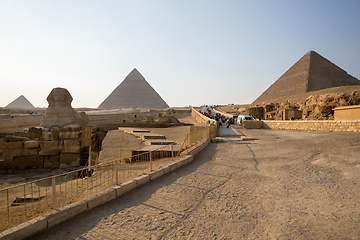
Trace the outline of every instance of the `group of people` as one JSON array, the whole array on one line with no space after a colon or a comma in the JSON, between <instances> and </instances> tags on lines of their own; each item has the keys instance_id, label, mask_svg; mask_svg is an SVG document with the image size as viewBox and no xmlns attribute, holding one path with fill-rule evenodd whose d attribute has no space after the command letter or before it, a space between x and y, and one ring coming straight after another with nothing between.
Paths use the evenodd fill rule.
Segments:
<instances>
[{"instance_id":1,"label":"group of people","mask_svg":"<svg viewBox=\"0 0 360 240\"><path fill-rule=\"evenodd\" d=\"M224 124L228 129L230 126L230 124L233 124L233 120L232 118L228 118L221 115L222 116L216 117L215 115L215 119L218 127L220 127Z\"/></svg>"},{"instance_id":2,"label":"group of people","mask_svg":"<svg viewBox=\"0 0 360 240\"><path fill-rule=\"evenodd\" d=\"M213 115L210 108L207 108L205 112L200 111L200 113L211 119L213 119L215 120L218 127L224 126L225 124L228 129L230 126L230 124L233 124L235 119L226 117L225 116L218 113L215 113L215 115Z\"/></svg>"}]
</instances>

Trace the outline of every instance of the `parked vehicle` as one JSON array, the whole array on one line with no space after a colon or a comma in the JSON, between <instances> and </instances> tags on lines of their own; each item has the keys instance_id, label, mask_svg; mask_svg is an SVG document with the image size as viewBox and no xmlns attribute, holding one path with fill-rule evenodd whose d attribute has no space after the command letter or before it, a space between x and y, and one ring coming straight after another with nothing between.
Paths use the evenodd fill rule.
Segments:
<instances>
[{"instance_id":1,"label":"parked vehicle","mask_svg":"<svg viewBox=\"0 0 360 240\"><path fill-rule=\"evenodd\" d=\"M237 124L240 125L242 124L242 121L254 121L253 117L252 117L249 115L239 115L237 118Z\"/></svg>"}]
</instances>

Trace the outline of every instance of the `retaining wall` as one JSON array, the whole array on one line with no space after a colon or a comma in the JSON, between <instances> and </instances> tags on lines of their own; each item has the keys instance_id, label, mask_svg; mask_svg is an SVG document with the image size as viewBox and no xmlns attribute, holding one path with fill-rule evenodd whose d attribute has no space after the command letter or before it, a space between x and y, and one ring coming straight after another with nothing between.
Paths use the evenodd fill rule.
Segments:
<instances>
[{"instance_id":1,"label":"retaining wall","mask_svg":"<svg viewBox=\"0 0 360 240\"><path fill-rule=\"evenodd\" d=\"M272 120L263 120L263 128L267 129L284 130L312 131L329 132L360 132L360 120L315 120L288 121L284 120L280 121Z\"/></svg>"},{"instance_id":2,"label":"retaining wall","mask_svg":"<svg viewBox=\"0 0 360 240\"><path fill-rule=\"evenodd\" d=\"M205 116L193 108L191 110L191 114L194 119L200 123L209 124L216 124L216 121L213 119L211 119Z\"/></svg>"}]
</instances>

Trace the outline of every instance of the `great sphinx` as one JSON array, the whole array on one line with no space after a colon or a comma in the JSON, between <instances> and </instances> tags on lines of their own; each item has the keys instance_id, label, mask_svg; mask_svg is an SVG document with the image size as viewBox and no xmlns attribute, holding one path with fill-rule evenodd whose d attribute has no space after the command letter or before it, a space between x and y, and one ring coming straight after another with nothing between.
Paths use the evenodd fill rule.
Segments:
<instances>
[{"instance_id":1,"label":"great sphinx","mask_svg":"<svg viewBox=\"0 0 360 240\"><path fill-rule=\"evenodd\" d=\"M72 108L71 103L73 99L68 90L64 88L54 88L50 93L47 98L48 103L48 107L45 112L44 116L41 123L41 126L46 128L57 127L62 127L68 125L83 125L86 121L86 115L85 117L81 115L75 110Z\"/></svg>"}]
</instances>

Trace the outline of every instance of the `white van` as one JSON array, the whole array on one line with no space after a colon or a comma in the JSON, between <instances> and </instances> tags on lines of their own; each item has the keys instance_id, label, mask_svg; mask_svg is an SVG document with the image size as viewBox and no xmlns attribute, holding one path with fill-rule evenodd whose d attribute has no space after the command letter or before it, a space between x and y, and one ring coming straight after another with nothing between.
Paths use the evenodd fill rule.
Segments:
<instances>
[{"instance_id":1,"label":"white van","mask_svg":"<svg viewBox=\"0 0 360 240\"><path fill-rule=\"evenodd\" d=\"M254 121L254 119L249 115L239 115L237 118L237 124L240 125L241 125L242 121Z\"/></svg>"}]
</instances>

